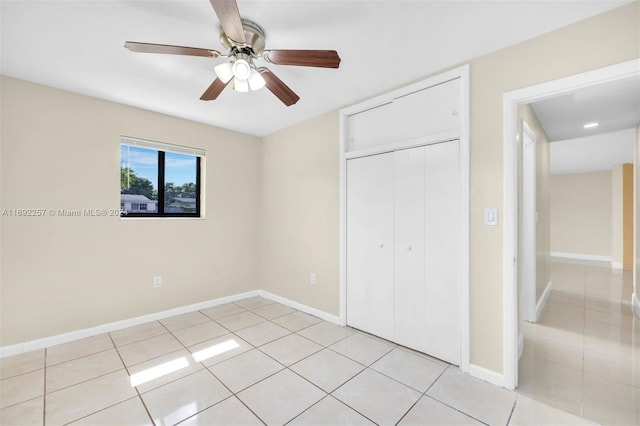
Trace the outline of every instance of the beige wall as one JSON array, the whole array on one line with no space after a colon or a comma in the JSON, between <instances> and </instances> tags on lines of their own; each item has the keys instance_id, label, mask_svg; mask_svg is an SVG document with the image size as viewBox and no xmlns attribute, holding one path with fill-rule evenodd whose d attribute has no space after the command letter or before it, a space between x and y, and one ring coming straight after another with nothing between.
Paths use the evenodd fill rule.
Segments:
<instances>
[{"instance_id":1,"label":"beige wall","mask_svg":"<svg viewBox=\"0 0 640 426\"><path fill-rule=\"evenodd\" d=\"M628 270L633 270L633 240L634 236L633 211L634 200L633 202L634 191L633 178L634 168L633 164L625 163L623 166L622 193L623 191L623 238L623 269Z\"/></svg>"},{"instance_id":2,"label":"beige wall","mask_svg":"<svg viewBox=\"0 0 640 426\"><path fill-rule=\"evenodd\" d=\"M612 264L615 268L633 270L633 248L634 228L633 217L634 195L634 188L633 179L634 169L633 164L629 163L615 165L612 169L611 174L612 186L611 190L612 202L611 253Z\"/></svg>"},{"instance_id":3,"label":"beige wall","mask_svg":"<svg viewBox=\"0 0 640 426\"><path fill-rule=\"evenodd\" d=\"M611 209L612 213L611 218L611 255L612 266L617 269L622 269L623 251L623 173L622 164L617 164L612 167L611 172Z\"/></svg>"},{"instance_id":4,"label":"beige wall","mask_svg":"<svg viewBox=\"0 0 640 426\"><path fill-rule=\"evenodd\" d=\"M540 299L548 283L551 279L550 235L550 144L537 116L529 104L519 107L518 134L522 136L522 119L536 135L536 206L537 212L536 235L536 302ZM521 177L522 164L519 160L519 177ZM522 159L521 148L519 146L519 158ZM519 190L518 197L523 196ZM519 233L518 239L522 238Z\"/></svg>"},{"instance_id":5,"label":"beige wall","mask_svg":"<svg viewBox=\"0 0 640 426\"><path fill-rule=\"evenodd\" d=\"M608 171L598 172L557 175L551 175L551 251L579 254L611 257L612 215L612 173Z\"/></svg>"},{"instance_id":6,"label":"beige wall","mask_svg":"<svg viewBox=\"0 0 640 426\"><path fill-rule=\"evenodd\" d=\"M206 220L121 220L117 217L1 217L1 345L8 345L134 317L250 290L257 289L258 200L260 147L258 138L17 80L1 77L1 208L104 208L119 209L120 134L206 149L205 205ZM152 276L162 274L163 286L157 290L152 287Z\"/></svg>"},{"instance_id":7,"label":"beige wall","mask_svg":"<svg viewBox=\"0 0 640 426\"><path fill-rule=\"evenodd\" d=\"M339 314L339 126L338 112L332 112L272 134L263 139L260 210L260 285L262 289L335 315ZM317 283L311 286L309 278L311 272L317 273Z\"/></svg>"},{"instance_id":8,"label":"beige wall","mask_svg":"<svg viewBox=\"0 0 640 426\"><path fill-rule=\"evenodd\" d=\"M638 282L640 271L640 122L635 129L634 164L635 164L634 171L634 266L633 270L634 284L634 293L636 297L640 298L639 292L640 286ZM635 312L640 316L640 310Z\"/></svg>"}]
</instances>

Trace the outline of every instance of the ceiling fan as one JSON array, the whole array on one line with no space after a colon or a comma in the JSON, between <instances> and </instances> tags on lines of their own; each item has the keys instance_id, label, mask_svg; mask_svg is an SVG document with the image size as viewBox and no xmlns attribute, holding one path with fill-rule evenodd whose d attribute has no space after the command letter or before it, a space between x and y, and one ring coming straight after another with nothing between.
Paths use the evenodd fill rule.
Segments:
<instances>
[{"instance_id":1,"label":"ceiling fan","mask_svg":"<svg viewBox=\"0 0 640 426\"><path fill-rule=\"evenodd\" d=\"M220 41L227 50L227 55L215 50L200 48L127 41L124 46L133 52L170 54L207 57L211 58L224 57L230 58L230 61L217 65L214 69L217 77L199 99L206 101L215 100L231 81L234 90L241 92L260 89L265 86L288 107L300 100L298 95L266 67L254 64L259 59L271 64L331 68L338 68L341 60L336 50L283 50L277 49L265 50L265 32L259 25L240 16L236 0L210 0L221 25Z\"/></svg>"}]
</instances>

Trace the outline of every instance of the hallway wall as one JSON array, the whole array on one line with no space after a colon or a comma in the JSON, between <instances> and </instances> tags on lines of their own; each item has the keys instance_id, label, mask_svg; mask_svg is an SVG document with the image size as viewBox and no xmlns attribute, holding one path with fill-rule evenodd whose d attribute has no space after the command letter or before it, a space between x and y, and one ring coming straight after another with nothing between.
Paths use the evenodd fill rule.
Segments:
<instances>
[{"instance_id":1,"label":"hallway wall","mask_svg":"<svg viewBox=\"0 0 640 426\"><path fill-rule=\"evenodd\" d=\"M612 173L608 171L556 175L552 175L550 180L551 184L551 213L550 242L552 253L565 253L610 258L611 254L612 216Z\"/></svg>"},{"instance_id":2,"label":"hallway wall","mask_svg":"<svg viewBox=\"0 0 640 426\"><path fill-rule=\"evenodd\" d=\"M622 188L623 200L622 219L623 229L622 233L623 257L622 262L624 270L633 270L633 253L634 225L633 221L634 191L634 184L633 179L634 165L629 163L622 164Z\"/></svg>"},{"instance_id":3,"label":"hallway wall","mask_svg":"<svg viewBox=\"0 0 640 426\"><path fill-rule=\"evenodd\" d=\"M640 167L634 167L634 268L633 279L634 291L633 295L634 311L640 317L640 306L639 293L638 274L640 271L640 252L639 248L640 240L640 205L638 204L640 201ZM634 163L640 166L640 122L635 129Z\"/></svg>"},{"instance_id":4,"label":"hallway wall","mask_svg":"<svg viewBox=\"0 0 640 426\"><path fill-rule=\"evenodd\" d=\"M536 135L536 208L537 212L536 235L536 301L539 301L548 283L551 279L551 259L550 255L551 247L550 237L551 233L551 219L550 192L551 180L550 169L550 143L531 105L522 105L519 109L519 129L518 134L522 134L521 124L523 119ZM518 177L521 183L522 169L522 154L519 152L519 166ZM519 150L521 150L522 143L520 139ZM519 223L521 219L521 212L519 212ZM523 195L520 190L519 198ZM519 233L518 238L522 238Z\"/></svg>"}]
</instances>

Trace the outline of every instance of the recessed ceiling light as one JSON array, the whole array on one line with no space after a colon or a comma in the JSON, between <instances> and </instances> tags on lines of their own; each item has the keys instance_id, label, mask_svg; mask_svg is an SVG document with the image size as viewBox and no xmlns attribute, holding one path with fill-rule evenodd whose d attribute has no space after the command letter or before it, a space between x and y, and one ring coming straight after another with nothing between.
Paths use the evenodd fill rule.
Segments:
<instances>
[{"instance_id":1,"label":"recessed ceiling light","mask_svg":"<svg viewBox=\"0 0 640 426\"><path fill-rule=\"evenodd\" d=\"M599 126L599 123L597 122L593 122L585 124L584 124L583 128L586 129L594 128Z\"/></svg>"}]
</instances>

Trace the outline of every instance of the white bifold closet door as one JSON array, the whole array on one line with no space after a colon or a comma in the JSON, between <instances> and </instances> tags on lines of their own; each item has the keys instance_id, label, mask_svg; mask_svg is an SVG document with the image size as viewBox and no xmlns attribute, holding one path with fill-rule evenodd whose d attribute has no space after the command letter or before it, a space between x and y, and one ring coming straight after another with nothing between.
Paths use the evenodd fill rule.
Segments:
<instances>
[{"instance_id":1,"label":"white bifold closet door","mask_svg":"<svg viewBox=\"0 0 640 426\"><path fill-rule=\"evenodd\" d=\"M349 160L347 166L347 283L354 283L347 285L347 324L393 341L394 323L394 229L394 167L393 156L387 153Z\"/></svg>"},{"instance_id":2,"label":"white bifold closet door","mask_svg":"<svg viewBox=\"0 0 640 426\"><path fill-rule=\"evenodd\" d=\"M347 164L347 323L352 326L456 364L460 362L459 260L460 192L458 140L349 160Z\"/></svg>"},{"instance_id":3,"label":"white bifold closet door","mask_svg":"<svg viewBox=\"0 0 640 426\"><path fill-rule=\"evenodd\" d=\"M459 261L460 233L460 213L459 144L457 140L403 151L396 152L395 207L395 289L394 334L396 342L458 365L460 361Z\"/></svg>"}]
</instances>

